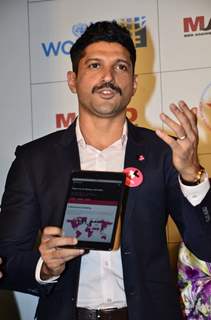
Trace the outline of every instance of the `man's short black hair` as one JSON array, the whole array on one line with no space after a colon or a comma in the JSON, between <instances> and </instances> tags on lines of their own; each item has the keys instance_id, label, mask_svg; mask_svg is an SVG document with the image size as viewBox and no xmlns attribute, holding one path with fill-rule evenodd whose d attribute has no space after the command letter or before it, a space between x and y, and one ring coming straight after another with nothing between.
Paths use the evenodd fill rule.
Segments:
<instances>
[{"instance_id":1,"label":"man's short black hair","mask_svg":"<svg viewBox=\"0 0 211 320\"><path fill-rule=\"evenodd\" d=\"M120 25L115 21L101 21L90 24L80 38L78 38L71 48L70 55L72 63L73 70L76 74L78 71L78 65L80 60L83 56L84 51L88 45L101 41L112 42L118 43L127 49L130 54L130 57L134 72L136 57L136 50L129 31L126 27Z\"/></svg>"}]
</instances>

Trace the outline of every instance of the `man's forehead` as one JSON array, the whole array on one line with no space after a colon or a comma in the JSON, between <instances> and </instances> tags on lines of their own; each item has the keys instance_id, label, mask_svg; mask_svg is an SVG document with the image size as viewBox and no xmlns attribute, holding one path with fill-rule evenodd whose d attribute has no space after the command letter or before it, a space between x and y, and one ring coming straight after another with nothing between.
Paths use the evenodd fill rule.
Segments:
<instances>
[{"instance_id":1,"label":"man's forehead","mask_svg":"<svg viewBox=\"0 0 211 320\"><path fill-rule=\"evenodd\" d=\"M100 56L109 55L117 56L120 58L121 56L126 58L130 60L130 54L128 50L118 42L112 42L100 41L88 45L85 49L83 54L82 57L87 57L95 55L102 55Z\"/></svg>"}]
</instances>

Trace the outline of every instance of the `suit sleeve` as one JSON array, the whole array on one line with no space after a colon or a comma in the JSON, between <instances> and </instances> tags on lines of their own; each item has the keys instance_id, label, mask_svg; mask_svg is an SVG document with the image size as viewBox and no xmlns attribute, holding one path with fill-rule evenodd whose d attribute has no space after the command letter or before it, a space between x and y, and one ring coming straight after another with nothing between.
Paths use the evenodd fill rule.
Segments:
<instances>
[{"instance_id":1,"label":"suit sleeve","mask_svg":"<svg viewBox=\"0 0 211 320\"><path fill-rule=\"evenodd\" d=\"M171 159L170 163L166 171L167 191L167 200L168 210L177 226L184 241L189 250L195 254L199 259L207 261L211 261L211 195L211 189L209 189L206 195L203 199L198 205L194 206L189 202L182 192L177 178L178 174L174 172L175 170L171 168Z\"/></svg>"},{"instance_id":2,"label":"suit sleeve","mask_svg":"<svg viewBox=\"0 0 211 320\"><path fill-rule=\"evenodd\" d=\"M2 199L0 218L0 256L2 256L4 260L4 277L0 284L1 288L3 288L25 292L37 295L41 293L41 286L35 281L35 270L40 254L36 248L36 244L40 228L40 210L39 203L36 197L36 191L33 185L33 180L29 168L25 165L24 158L22 155L21 148L18 148L16 152L16 157L9 171L6 182L5 189Z\"/></svg>"}]
</instances>

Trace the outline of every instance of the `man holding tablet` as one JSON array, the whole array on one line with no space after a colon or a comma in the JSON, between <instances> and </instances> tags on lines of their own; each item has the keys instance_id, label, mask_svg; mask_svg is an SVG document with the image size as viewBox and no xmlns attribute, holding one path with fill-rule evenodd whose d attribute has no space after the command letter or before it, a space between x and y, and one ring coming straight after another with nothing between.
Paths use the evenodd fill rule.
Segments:
<instances>
[{"instance_id":1,"label":"man holding tablet","mask_svg":"<svg viewBox=\"0 0 211 320\"><path fill-rule=\"evenodd\" d=\"M137 80L134 72L136 56L135 48L128 31L114 22L103 21L91 24L73 46L70 53L74 70L67 73L69 89L78 96L79 116L73 124L66 130L54 133L20 147L16 150L16 158L9 172L2 202L2 210L0 220L0 254L6 259L6 270L2 285L8 288L40 295L36 316L40 320L86 320L90 319L117 320L177 320L182 319L177 291L172 282L165 229L169 213L176 223L187 246L195 255L207 261L211 261L211 194L209 182L205 170L200 165L197 154L198 138L196 110L190 108L181 100L178 105L172 104L170 108L177 121L173 120L164 114L160 114L162 121L175 132L177 140L161 130L153 131L132 125L126 118L126 108L136 90ZM72 173L80 171L122 172L126 175L124 196L121 206L122 217L121 244L119 250L85 250L88 248L77 248L78 238L63 235L62 225ZM39 250L34 249L37 236L41 229L41 238ZM77 216L74 225L86 223Z\"/></svg>"}]
</instances>

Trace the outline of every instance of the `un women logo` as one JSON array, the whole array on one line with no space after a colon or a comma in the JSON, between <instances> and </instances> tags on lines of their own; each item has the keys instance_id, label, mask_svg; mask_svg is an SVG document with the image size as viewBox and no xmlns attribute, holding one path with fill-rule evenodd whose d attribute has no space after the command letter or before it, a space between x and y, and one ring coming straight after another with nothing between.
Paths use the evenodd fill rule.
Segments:
<instances>
[{"instance_id":1,"label":"un women logo","mask_svg":"<svg viewBox=\"0 0 211 320\"><path fill-rule=\"evenodd\" d=\"M73 34L77 37L80 37L85 31L87 27L87 24L83 23L79 23L77 24L76 24L72 26L72 30Z\"/></svg>"}]
</instances>

